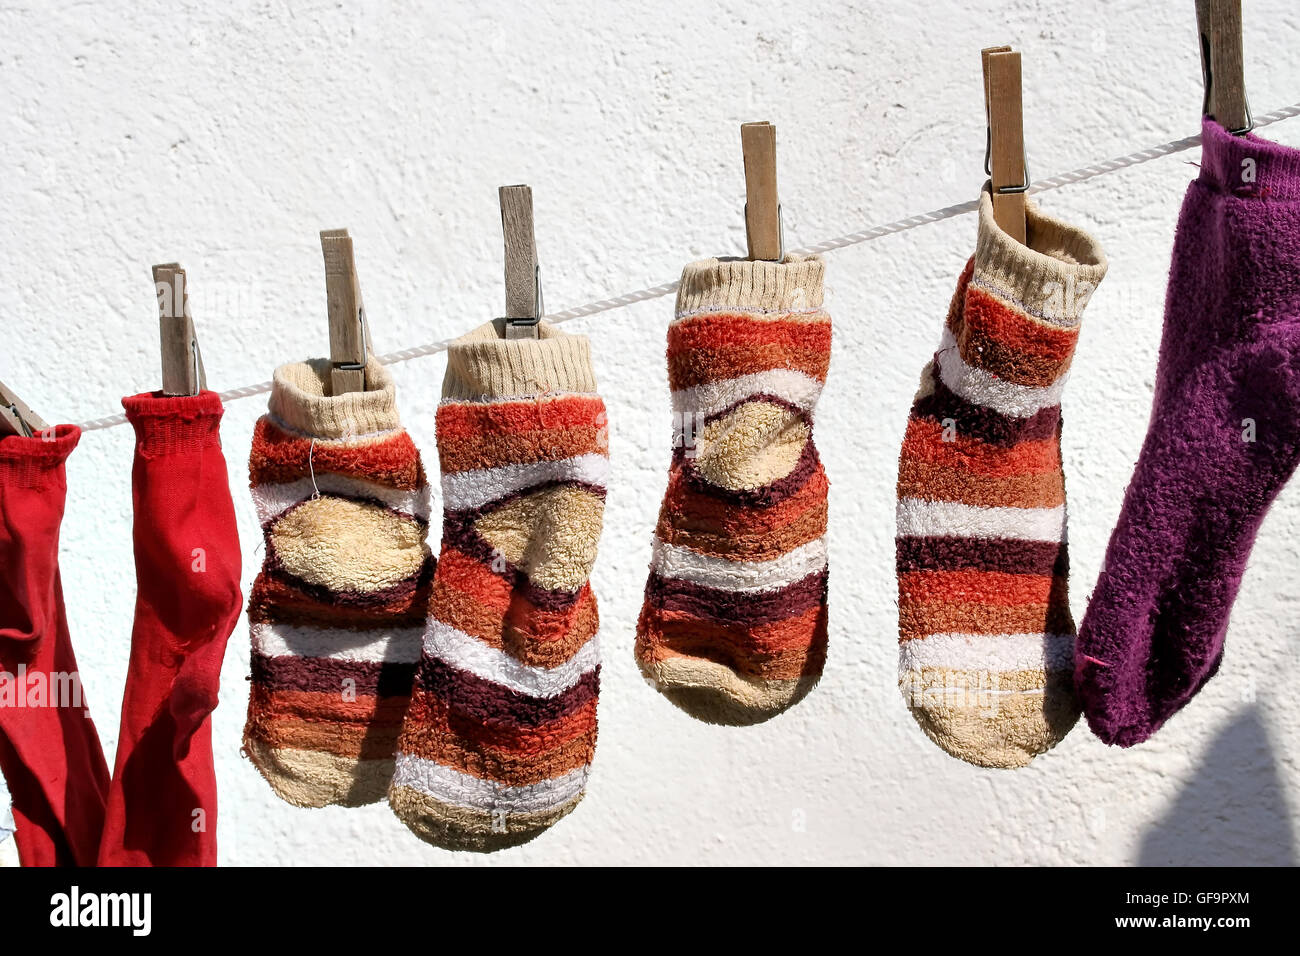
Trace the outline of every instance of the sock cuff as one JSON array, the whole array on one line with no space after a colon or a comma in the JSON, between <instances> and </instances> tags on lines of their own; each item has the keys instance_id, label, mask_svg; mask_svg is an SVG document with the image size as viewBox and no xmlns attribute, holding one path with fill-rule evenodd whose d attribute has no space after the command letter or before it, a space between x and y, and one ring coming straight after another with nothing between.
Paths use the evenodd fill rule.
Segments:
<instances>
[{"instance_id":1,"label":"sock cuff","mask_svg":"<svg viewBox=\"0 0 1300 956\"><path fill-rule=\"evenodd\" d=\"M596 386L589 341L585 336L565 334L546 321L538 322L538 339L504 339L506 319L495 319L454 340L447 349L447 366L442 392L442 399L467 401L491 398L526 398L552 392L595 393Z\"/></svg>"},{"instance_id":2,"label":"sock cuff","mask_svg":"<svg viewBox=\"0 0 1300 956\"><path fill-rule=\"evenodd\" d=\"M0 468L9 467L27 470L52 470L61 466L77 445L81 436L81 431L76 425L55 425L50 429L30 437L10 435L0 438Z\"/></svg>"},{"instance_id":3,"label":"sock cuff","mask_svg":"<svg viewBox=\"0 0 1300 956\"><path fill-rule=\"evenodd\" d=\"M818 256L791 255L779 262L711 258L690 263L683 268L676 303L677 316L694 312L732 309L763 312L804 312L819 310L823 304L824 261Z\"/></svg>"},{"instance_id":4,"label":"sock cuff","mask_svg":"<svg viewBox=\"0 0 1300 956\"><path fill-rule=\"evenodd\" d=\"M225 410L216 392L203 391L194 396L168 396L156 391L122 398L122 402L127 418L135 430L138 449L146 454L158 455L190 450L212 439L219 439L219 424Z\"/></svg>"},{"instance_id":5,"label":"sock cuff","mask_svg":"<svg viewBox=\"0 0 1300 956\"><path fill-rule=\"evenodd\" d=\"M1215 120L1204 116L1202 124L1202 157L1199 181L1216 191L1227 192L1242 198L1264 198L1287 201L1300 199L1300 151L1262 138L1252 133L1236 136L1227 131Z\"/></svg>"},{"instance_id":6,"label":"sock cuff","mask_svg":"<svg viewBox=\"0 0 1300 956\"><path fill-rule=\"evenodd\" d=\"M395 396L395 386L391 373L372 355L367 361L365 371L366 386L365 391L331 395L331 363L326 359L314 359L282 365L275 370L268 408L272 416L295 432L308 437L339 440L393 431L401 427Z\"/></svg>"},{"instance_id":7,"label":"sock cuff","mask_svg":"<svg viewBox=\"0 0 1300 956\"><path fill-rule=\"evenodd\" d=\"M1098 242L1084 230L1042 212L1032 200L1026 200L1027 242L1022 244L1014 239L997 225L993 215L991 184L986 182L980 196L978 233L972 281L978 286L1008 301L1030 315L1064 327L1078 326L1085 305L1107 271L1108 262Z\"/></svg>"}]
</instances>

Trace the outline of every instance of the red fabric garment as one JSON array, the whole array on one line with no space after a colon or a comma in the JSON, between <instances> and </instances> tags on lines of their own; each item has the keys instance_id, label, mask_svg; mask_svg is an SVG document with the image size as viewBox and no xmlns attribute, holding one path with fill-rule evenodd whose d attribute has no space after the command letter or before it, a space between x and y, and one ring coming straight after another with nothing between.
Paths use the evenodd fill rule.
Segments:
<instances>
[{"instance_id":1,"label":"red fabric garment","mask_svg":"<svg viewBox=\"0 0 1300 956\"><path fill-rule=\"evenodd\" d=\"M65 460L81 438L76 426L62 425L32 438L10 435L0 438L0 673L0 764L12 794L19 857L23 866L94 865L104 819L108 771L99 738L82 693L80 678L66 623L58 560L59 536L66 496Z\"/></svg>"},{"instance_id":2,"label":"red fabric garment","mask_svg":"<svg viewBox=\"0 0 1300 956\"><path fill-rule=\"evenodd\" d=\"M219 432L223 408L216 393L205 391L196 396L170 397L147 393L122 400L137 439L132 477L137 598L119 739L99 860L101 866L212 865L216 863L216 784L211 743L211 714L217 704L220 671L226 644L242 609L240 547Z\"/></svg>"}]
</instances>

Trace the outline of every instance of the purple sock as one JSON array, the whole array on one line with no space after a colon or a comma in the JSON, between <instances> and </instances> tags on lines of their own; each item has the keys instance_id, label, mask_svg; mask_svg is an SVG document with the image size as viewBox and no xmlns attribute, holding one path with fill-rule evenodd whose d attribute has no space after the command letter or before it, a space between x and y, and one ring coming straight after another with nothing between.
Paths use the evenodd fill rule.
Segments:
<instances>
[{"instance_id":1,"label":"purple sock","mask_svg":"<svg viewBox=\"0 0 1300 956\"><path fill-rule=\"evenodd\" d=\"M1206 120L1200 177L1190 185L1181 211L1174 248L1152 414L1145 442L1077 639L1076 681L1091 730L1106 743L1130 746L1148 738L1204 685L1219 667L1229 615L1257 531L1267 509L1300 460L1300 152L1250 135L1235 137Z\"/></svg>"}]
</instances>

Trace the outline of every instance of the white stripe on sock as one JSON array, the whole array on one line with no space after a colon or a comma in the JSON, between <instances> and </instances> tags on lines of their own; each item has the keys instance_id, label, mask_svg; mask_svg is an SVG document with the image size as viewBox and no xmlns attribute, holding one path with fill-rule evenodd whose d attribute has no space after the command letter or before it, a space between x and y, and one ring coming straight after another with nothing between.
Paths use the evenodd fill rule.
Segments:
<instances>
[{"instance_id":1,"label":"white stripe on sock","mask_svg":"<svg viewBox=\"0 0 1300 956\"><path fill-rule=\"evenodd\" d=\"M516 464L444 474L442 480L444 507L452 511L476 508L510 494L547 482L578 482L604 487L608 479L609 459L604 455L593 453L562 460Z\"/></svg>"},{"instance_id":2,"label":"white stripe on sock","mask_svg":"<svg viewBox=\"0 0 1300 956\"><path fill-rule=\"evenodd\" d=\"M1059 543L1065 539L1066 513L1064 505L1048 508L987 507L946 501L929 501L909 497L898 500L896 508L897 534L901 536L952 536L972 538L998 538Z\"/></svg>"},{"instance_id":3,"label":"white stripe on sock","mask_svg":"<svg viewBox=\"0 0 1300 956\"><path fill-rule=\"evenodd\" d=\"M1059 404L1068 374L1064 373L1050 386L1042 387L1026 386L1006 381L984 370L970 366L962 359L951 331L945 328L937 357L939 378L953 393L971 403L989 408L1003 415L1018 418L1027 418L1044 408Z\"/></svg>"},{"instance_id":4,"label":"white stripe on sock","mask_svg":"<svg viewBox=\"0 0 1300 956\"><path fill-rule=\"evenodd\" d=\"M420 659L424 627L386 628L382 630L356 630L341 628L307 627L280 623L254 622L249 625L253 650L269 657L293 656L353 661L415 663Z\"/></svg>"},{"instance_id":5,"label":"white stripe on sock","mask_svg":"<svg viewBox=\"0 0 1300 956\"><path fill-rule=\"evenodd\" d=\"M322 494L374 500L396 511L427 521L430 513L429 490L427 484L411 491L397 489L350 477L331 473L316 474L316 486ZM266 483L253 486L252 493L259 520L263 524L277 517L290 507L313 496L314 489L310 476L295 481L282 483Z\"/></svg>"},{"instance_id":6,"label":"white stripe on sock","mask_svg":"<svg viewBox=\"0 0 1300 956\"><path fill-rule=\"evenodd\" d=\"M788 369L774 369L712 382L672 392L672 407L675 412L697 413L703 416L716 414L753 395L760 393L770 394L787 401L806 412L812 412L823 387L821 382L799 371Z\"/></svg>"},{"instance_id":7,"label":"white stripe on sock","mask_svg":"<svg viewBox=\"0 0 1300 956\"><path fill-rule=\"evenodd\" d=\"M399 787L408 787L446 804L483 810L499 810L521 813L545 811L562 805L581 793L588 779L589 769L586 765L559 777L521 786L511 786L495 781L468 775L434 761L406 753L398 753L392 785Z\"/></svg>"},{"instance_id":8,"label":"white stripe on sock","mask_svg":"<svg viewBox=\"0 0 1300 956\"><path fill-rule=\"evenodd\" d=\"M593 635L571 658L554 668L548 668L526 665L504 652L432 617L425 628L423 646L426 653L453 667L531 697L550 698L557 696L576 684L583 675L595 669L599 661L599 635Z\"/></svg>"},{"instance_id":9,"label":"white stripe on sock","mask_svg":"<svg viewBox=\"0 0 1300 956\"><path fill-rule=\"evenodd\" d=\"M735 592L753 592L774 590L786 587L827 568L827 546L823 537L800 546L777 558L765 561L732 561L721 557L705 555L655 539L651 568L662 577L683 580L706 587Z\"/></svg>"},{"instance_id":10,"label":"white stripe on sock","mask_svg":"<svg viewBox=\"0 0 1300 956\"><path fill-rule=\"evenodd\" d=\"M899 657L900 674L925 668L941 668L962 671L986 671L1000 673L1027 670L1044 670L1057 671L1072 670L1075 638L1072 634L991 634L939 633L901 642Z\"/></svg>"}]
</instances>

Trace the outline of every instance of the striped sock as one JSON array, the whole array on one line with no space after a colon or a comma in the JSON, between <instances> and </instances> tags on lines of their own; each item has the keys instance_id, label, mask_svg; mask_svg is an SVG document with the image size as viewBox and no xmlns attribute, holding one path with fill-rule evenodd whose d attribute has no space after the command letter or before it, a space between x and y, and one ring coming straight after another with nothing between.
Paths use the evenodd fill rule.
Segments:
<instances>
[{"instance_id":1,"label":"striped sock","mask_svg":"<svg viewBox=\"0 0 1300 956\"><path fill-rule=\"evenodd\" d=\"M668 487L661 510L636 645L639 666L648 680L678 706L705 721L746 725L769 718L799 701L821 677L827 646L827 479L812 439L813 410L825 380L830 357L831 322L822 305L823 262L813 257L774 262L704 260L685 267L667 341L676 436Z\"/></svg>"},{"instance_id":2,"label":"striped sock","mask_svg":"<svg viewBox=\"0 0 1300 956\"><path fill-rule=\"evenodd\" d=\"M429 509L428 489L418 451L400 424L391 374L372 358L366 368L367 391L329 396L329 362L317 359L276 369L268 412L256 424L250 463L252 491L265 539L265 559L249 599L252 683L244 741L246 752L278 795L296 806L361 805L383 799L393 772L395 747L417 662L434 561L425 542Z\"/></svg>"},{"instance_id":3,"label":"striped sock","mask_svg":"<svg viewBox=\"0 0 1300 956\"><path fill-rule=\"evenodd\" d=\"M1029 203L1027 247L1014 241L994 223L988 187L982 192L976 252L960 278L939 350L925 370L910 416L899 465L896 541L900 624L900 685L919 726L945 751L971 763L989 767L1020 767L1058 742L1076 722L1079 711L1071 685L1075 629L1068 602L1065 491L1060 452L1060 399L1087 299L1106 272L1106 262L1098 244L1082 231L1046 216Z\"/></svg>"},{"instance_id":4,"label":"striped sock","mask_svg":"<svg viewBox=\"0 0 1300 956\"><path fill-rule=\"evenodd\" d=\"M504 340L500 319L453 342L436 423L445 512L442 547L412 700L402 732L390 802L396 814L422 839L449 849L491 850L528 841L572 810L581 799L595 748L599 663L597 602L588 581L601 531L608 467L604 404L597 393L587 340L541 323L539 340Z\"/></svg>"}]
</instances>

